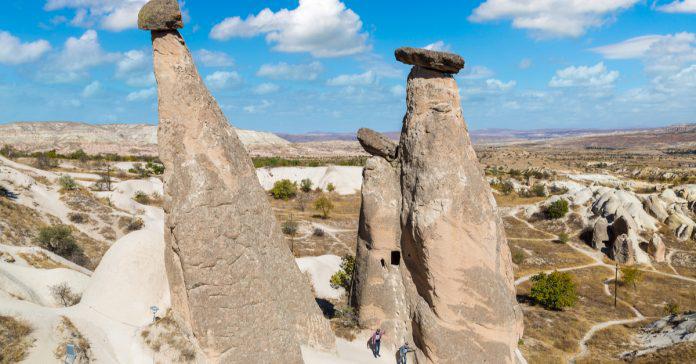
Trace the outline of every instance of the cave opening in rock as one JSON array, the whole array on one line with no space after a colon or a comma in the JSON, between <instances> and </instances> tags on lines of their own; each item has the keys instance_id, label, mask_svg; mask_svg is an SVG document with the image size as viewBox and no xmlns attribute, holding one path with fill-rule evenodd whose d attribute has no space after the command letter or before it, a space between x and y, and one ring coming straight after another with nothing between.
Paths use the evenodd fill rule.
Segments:
<instances>
[{"instance_id":1,"label":"cave opening in rock","mask_svg":"<svg viewBox=\"0 0 696 364\"><path fill-rule=\"evenodd\" d=\"M398 251L392 251L391 254L391 265L398 266L400 263L401 257L401 253Z\"/></svg>"}]
</instances>

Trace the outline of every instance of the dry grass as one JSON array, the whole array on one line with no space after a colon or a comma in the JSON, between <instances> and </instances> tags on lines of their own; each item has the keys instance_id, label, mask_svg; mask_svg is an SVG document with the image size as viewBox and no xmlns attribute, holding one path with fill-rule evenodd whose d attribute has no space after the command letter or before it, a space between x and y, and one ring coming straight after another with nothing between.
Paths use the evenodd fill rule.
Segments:
<instances>
[{"instance_id":1,"label":"dry grass","mask_svg":"<svg viewBox=\"0 0 696 364\"><path fill-rule=\"evenodd\" d=\"M633 287L623 286L619 286L619 297L632 304L643 314L648 317L662 317L664 314L664 308L667 303L676 303L679 307L681 311L696 310L696 283L689 282L649 272L645 272L642 279L637 285L635 291ZM613 286L610 285L610 289L613 294Z\"/></svg>"},{"instance_id":2,"label":"dry grass","mask_svg":"<svg viewBox=\"0 0 696 364\"><path fill-rule=\"evenodd\" d=\"M29 353L29 349L33 346L35 340L30 336L33 330L29 324L22 320L7 316L0 316L0 364L17 363L23 361Z\"/></svg>"},{"instance_id":3,"label":"dry grass","mask_svg":"<svg viewBox=\"0 0 696 364\"><path fill-rule=\"evenodd\" d=\"M676 364L693 363L694 358L696 358L696 342L684 342L666 348L660 349L653 353L647 354L634 359L631 363L640 364L656 363L665 364Z\"/></svg>"},{"instance_id":4,"label":"dry grass","mask_svg":"<svg viewBox=\"0 0 696 364\"><path fill-rule=\"evenodd\" d=\"M498 206L503 207L533 204L543 201L548 197L522 197L514 193L507 195L496 193L494 193L494 197L496 201Z\"/></svg>"},{"instance_id":5,"label":"dry grass","mask_svg":"<svg viewBox=\"0 0 696 364\"><path fill-rule=\"evenodd\" d=\"M54 351L54 357L59 360L65 359L66 353L66 344L74 344L77 355L76 363L83 362L90 362L92 357L91 346L89 342L80 332L70 319L62 315L61 321L57 328L57 330L61 338L61 341Z\"/></svg>"},{"instance_id":6,"label":"dry grass","mask_svg":"<svg viewBox=\"0 0 696 364\"><path fill-rule=\"evenodd\" d=\"M505 231L508 238L515 238L538 239L552 239L556 237L551 234L542 232L531 228L523 222L513 217L509 216L505 216L502 220L503 220Z\"/></svg>"},{"instance_id":7,"label":"dry grass","mask_svg":"<svg viewBox=\"0 0 696 364\"><path fill-rule=\"evenodd\" d=\"M44 269L69 268L60 263L53 260L49 256L42 252L36 253L24 253L22 252L17 254L30 265L35 268Z\"/></svg>"},{"instance_id":8,"label":"dry grass","mask_svg":"<svg viewBox=\"0 0 696 364\"><path fill-rule=\"evenodd\" d=\"M624 325L615 325L599 331L587 342L588 354L584 357L578 360L576 364L591 364L599 362L604 363L625 363L619 358L622 353L637 349L637 344L633 337L646 322L641 322Z\"/></svg>"},{"instance_id":9,"label":"dry grass","mask_svg":"<svg viewBox=\"0 0 696 364\"><path fill-rule=\"evenodd\" d=\"M523 252L524 258L521 263L517 263L517 268L515 271L515 277L518 278L525 275L547 270L583 265L592 263L592 259L574 250L566 244L561 244L548 240L542 241L538 240L516 239L512 239L508 238L508 243L513 251L518 250Z\"/></svg>"},{"instance_id":10,"label":"dry grass","mask_svg":"<svg viewBox=\"0 0 696 364\"><path fill-rule=\"evenodd\" d=\"M44 217L35 210L18 204L4 198L0 198L0 236L0 240L4 244L18 246L30 246L34 245L33 241L36 233L36 227L45 225L48 222L55 224L60 222L58 218L51 216Z\"/></svg>"},{"instance_id":11,"label":"dry grass","mask_svg":"<svg viewBox=\"0 0 696 364\"><path fill-rule=\"evenodd\" d=\"M171 361L175 361L181 363L186 363L194 361L196 357L195 347L192 343L192 339L185 335L180 325L173 317L170 310L164 317L159 319L141 332L140 335L146 345L152 349L156 354L164 351L177 354L175 358L167 358Z\"/></svg>"}]
</instances>

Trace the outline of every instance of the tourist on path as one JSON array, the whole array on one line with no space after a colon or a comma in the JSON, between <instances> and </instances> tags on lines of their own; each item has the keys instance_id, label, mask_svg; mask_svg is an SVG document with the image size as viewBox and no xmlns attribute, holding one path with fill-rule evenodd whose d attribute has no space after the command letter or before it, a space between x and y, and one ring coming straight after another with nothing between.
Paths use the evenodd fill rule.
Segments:
<instances>
[{"instance_id":1,"label":"tourist on path","mask_svg":"<svg viewBox=\"0 0 696 364\"><path fill-rule=\"evenodd\" d=\"M371 338L371 344L374 357L376 357L380 356L380 352L381 340L384 335L384 331L383 333L379 327L373 334Z\"/></svg>"},{"instance_id":2,"label":"tourist on path","mask_svg":"<svg viewBox=\"0 0 696 364\"><path fill-rule=\"evenodd\" d=\"M407 356L408 352L412 352L415 350L410 348L407 342L404 345L399 348L399 360L397 364L407 364Z\"/></svg>"}]
</instances>

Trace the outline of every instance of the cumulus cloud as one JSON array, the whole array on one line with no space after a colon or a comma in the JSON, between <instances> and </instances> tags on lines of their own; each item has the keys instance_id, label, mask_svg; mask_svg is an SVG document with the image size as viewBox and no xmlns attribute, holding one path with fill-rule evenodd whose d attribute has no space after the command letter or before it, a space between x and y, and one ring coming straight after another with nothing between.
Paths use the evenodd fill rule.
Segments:
<instances>
[{"instance_id":1,"label":"cumulus cloud","mask_svg":"<svg viewBox=\"0 0 696 364\"><path fill-rule=\"evenodd\" d=\"M35 61L38 59L51 49L49 42L45 40L39 40L32 42L22 42L20 39L5 31L0 31L0 64L4 64L15 65Z\"/></svg>"},{"instance_id":2,"label":"cumulus cloud","mask_svg":"<svg viewBox=\"0 0 696 364\"><path fill-rule=\"evenodd\" d=\"M270 44L274 44L273 49L282 52L307 52L316 57L335 57L356 54L369 50L371 46L367 44L368 34L362 30L362 22L359 16L338 0L300 0L297 8L290 10L284 9L274 12L267 8L256 15L251 15L244 19L237 16L224 19L221 23L215 25L210 33L210 37L217 40L225 40L235 37L252 37L264 34L266 41Z\"/></svg>"},{"instance_id":3,"label":"cumulus cloud","mask_svg":"<svg viewBox=\"0 0 696 364\"><path fill-rule=\"evenodd\" d=\"M477 7L469 17L469 21L484 22L504 19L512 21L512 27L529 30L539 37L578 37L584 34L589 28L601 26L617 12L630 8L641 0L506 0L487 0Z\"/></svg>"},{"instance_id":4,"label":"cumulus cloud","mask_svg":"<svg viewBox=\"0 0 696 364\"><path fill-rule=\"evenodd\" d=\"M619 71L609 71L602 61L593 66L571 66L557 71L549 83L549 86L558 88L567 87L605 87L610 86L619 78Z\"/></svg>"},{"instance_id":5,"label":"cumulus cloud","mask_svg":"<svg viewBox=\"0 0 696 364\"><path fill-rule=\"evenodd\" d=\"M101 85L99 81L93 81L84 88L82 92L82 96L86 98L93 96L101 89Z\"/></svg>"},{"instance_id":6,"label":"cumulus cloud","mask_svg":"<svg viewBox=\"0 0 696 364\"><path fill-rule=\"evenodd\" d=\"M225 67L234 65L234 60L229 55L224 52L205 50L207 49L202 49L194 52L194 57L203 65L209 67Z\"/></svg>"},{"instance_id":7,"label":"cumulus cloud","mask_svg":"<svg viewBox=\"0 0 696 364\"><path fill-rule=\"evenodd\" d=\"M155 81L154 75L152 71L152 58L150 53L138 50L131 50L122 54L116 64L116 78L122 80L130 86L137 87L145 87L153 85Z\"/></svg>"},{"instance_id":8,"label":"cumulus cloud","mask_svg":"<svg viewBox=\"0 0 696 364\"><path fill-rule=\"evenodd\" d=\"M657 7L657 10L668 13L685 13L696 14L696 0L676 0L672 2L664 5L662 5Z\"/></svg>"},{"instance_id":9,"label":"cumulus cloud","mask_svg":"<svg viewBox=\"0 0 696 364\"><path fill-rule=\"evenodd\" d=\"M156 94L157 91L155 87L150 87L152 88L143 89L129 93L126 98L130 102L147 100L153 98Z\"/></svg>"},{"instance_id":10,"label":"cumulus cloud","mask_svg":"<svg viewBox=\"0 0 696 364\"><path fill-rule=\"evenodd\" d=\"M323 67L321 63L317 62L312 62L308 64L290 64L283 62L275 64L265 64L260 67L256 74L256 76L279 80L315 80L323 71Z\"/></svg>"},{"instance_id":11,"label":"cumulus cloud","mask_svg":"<svg viewBox=\"0 0 696 364\"><path fill-rule=\"evenodd\" d=\"M489 90L505 92L510 90L516 86L516 81L513 80L506 82L496 79L487 79L486 81L486 85Z\"/></svg>"},{"instance_id":12,"label":"cumulus cloud","mask_svg":"<svg viewBox=\"0 0 696 364\"><path fill-rule=\"evenodd\" d=\"M435 51L440 51L449 52L451 49L449 45L444 43L444 41L440 40L439 40L435 42L427 45L422 48Z\"/></svg>"},{"instance_id":13,"label":"cumulus cloud","mask_svg":"<svg viewBox=\"0 0 696 364\"><path fill-rule=\"evenodd\" d=\"M104 29L112 31L120 31L137 27L137 16L139 11L148 0L48 0L43 8L48 11L53 11L63 9L75 9L76 13L71 22L72 25L90 27L97 25Z\"/></svg>"},{"instance_id":14,"label":"cumulus cloud","mask_svg":"<svg viewBox=\"0 0 696 364\"><path fill-rule=\"evenodd\" d=\"M263 95L277 92L279 90L279 86L275 84L271 83L264 83L257 85L253 90L254 94Z\"/></svg>"},{"instance_id":15,"label":"cumulus cloud","mask_svg":"<svg viewBox=\"0 0 696 364\"><path fill-rule=\"evenodd\" d=\"M118 61L122 55L115 53L110 53L105 51L100 45L97 32L93 30L87 30L81 37L69 37L60 51L52 56L47 63L39 73L39 77L51 82L62 83L72 82L86 76L89 69L106 63L112 63Z\"/></svg>"},{"instance_id":16,"label":"cumulus cloud","mask_svg":"<svg viewBox=\"0 0 696 364\"><path fill-rule=\"evenodd\" d=\"M472 66L474 67L464 68L464 72L460 73L459 78L467 80L471 80L484 79L493 76L494 72L488 68L484 66Z\"/></svg>"},{"instance_id":17,"label":"cumulus cloud","mask_svg":"<svg viewBox=\"0 0 696 364\"><path fill-rule=\"evenodd\" d=\"M348 74L340 75L334 78L327 80L326 84L330 86L355 86L368 85L372 84L377 80L373 71L368 71L361 74Z\"/></svg>"},{"instance_id":18,"label":"cumulus cloud","mask_svg":"<svg viewBox=\"0 0 696 364\"><path fill-rule=\"evenodd\" d=\"M236 72L218 71L208 75L205 79L206 83L212 88L221 89L238 85L242 83L242 77Z\"/></svg>"},{"instance_id":19,"label":"cumulus cloud","mask_svg":"<svg viewBox=\"0 0 696 364\"><path fill-rule=\"evenodd\" d=\"M621 42L591 49L609 59L642 59L648 71L657 73L672 72L676 72L680 70L685 66L696 61L696 34L687 32L662 35L647 35L628 39Z\"/></svg>"},{"instance_id":20,"label":"cumulus cloud","mask_svg":"<svg viewBox=\"0 0 696 364\"><path fill-rule=\"evenodd\" d=\"M270 101L266 100L262 100L260 104L252 105L248 105L243 108L244 111L248 113L258 113L263 111L270 107L272 104Z\"/></svg>"}]
</instances>

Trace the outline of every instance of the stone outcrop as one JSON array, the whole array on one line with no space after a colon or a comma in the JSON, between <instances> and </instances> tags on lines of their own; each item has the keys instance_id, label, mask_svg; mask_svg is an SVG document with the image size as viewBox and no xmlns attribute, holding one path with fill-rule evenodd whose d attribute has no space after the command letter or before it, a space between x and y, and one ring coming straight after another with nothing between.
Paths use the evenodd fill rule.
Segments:
<instances>
[{"instance_id":1,"label":"stone outcrop","mask_svg":"<svg viewBox=\"0 0 696 364\"><path fill-rule=\"evenodd\" d=\"M177 0L152 0L144 5L138 15L138 29L155 31L172 30L183 28L182 14Z\"/></svg>"},{"instance_id":2,"label":"stone outcrop","mask_svg":"<svg viewBox=\"0 0 696 364\"><path fill-rule=\"evenodd\" d=\"M357 138L362 147L369 153L375 156L383 157L389 161L393 161L396 157L397 151L397 144L384 135L367 128L358 129Z\"/></svg>"},{"instance_id":3,"label":"stone outcrop","mask_svg":"<svg viewBox=\"0 0 696 364\"><path fill-rule=\"evenodd\" d=\"M464 66L464 61L461 56L451 53L434 51L423 49L407 47L403 47L395 50L395 56L398 61L411 65L418 66L445 73L457 74Z\"/></svg>"},{"instance_id":4,"label":"stone outcrop","mask_svg":"<svg viewBox=\"0 0 696 364\"><path fill-rule=\"evenodd\" d=\"M165 263L171 292L172 312L193 333L210 363L302 363L300 344L329 349L334 346L334 335L315 302L308 283L299 270L283 238L266 196L259 183L251 160L236 134L198 74L191 55L178 30L153 30L154 69L158 86L159 106L159 155L165 166Z\"/></svg>"},{"instance_id":5,"label":"stone outcrop","mask_svg":"<svg viewBox=\"0 0 696 364\"><path fill-rule=\"evenodd\" d=\"M666 247L659 234L655 233L652 238L648 244L648 253L654 258L655 262L664 262L665 260Z\"/></svg>"},{"instance_id":6,"label":"stone outcrop","mask_svg":"<svg viewBox=\"0 0 696 364\"><path fill-rule=\"evenodd\" d=\"M610 252L610 258L621 264L627 265L631 265L635 264L635 252L634 247L629 238L627 234L618 235L612 244Z\"/></svg>"},{"instance_id":7,"label":"stone outcrop","mask_svg":"<svg viewBox=\"0 0 696 364\"><path fill-rule=\"evenodd\" d=\"M643 202L644 207L646 211L653 215L658 221L663 222L669 217L669 213L667 211L665 202L660 199L658 195L649 195Z\"/></svg>"},{"instance_id":8,"label":"stone outcrop","mask_svg":"<svg viewBox=\"0 0 696 364\"><path fill-rule=\"evenodd\" d=\"M462 116L458 88L451 73L459 70L463 64L460 56L423 50L401 49L397 51L397 60L416 65L409 74L407 92L407 110L395 161L390 163L374 148L364 148L375 156L370 159L365 171L353 301L359 309L361 323L388 323L399 341L414 339L418 363L454 363L475 362L514 363L518 340L522 335L522 314L516 302L510 254L495 201L479 166ZM393 203L395 193L401 200L400 204ZM460 67L445 67L441 64L460 64ZM398 221L394 214L395 209L401 213Z\"/></svg>"},{"instance_id":9,"label":"stone outcrop","mask_svg":"<svg viewBox=\"0 0 696 364\"><path fill-rule=\"evenodd\" d=\"M608 231L609 227L607 220L603 217L599 217L595 223L593 227L592 246L595 249L600 249L605 246L605 245L610 239Z\"/></svg>"}]
</instances>

